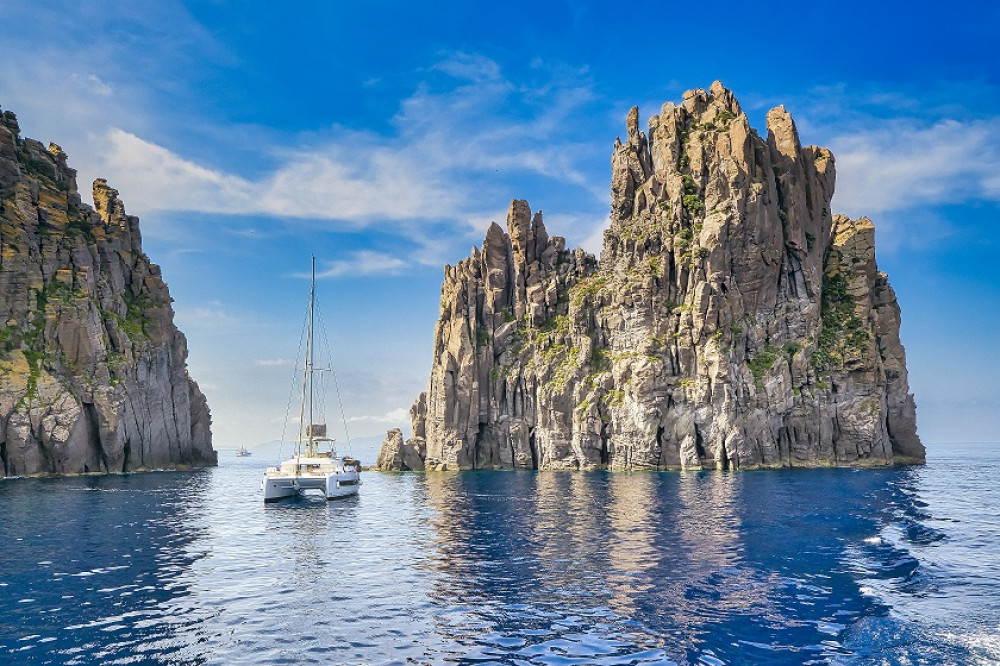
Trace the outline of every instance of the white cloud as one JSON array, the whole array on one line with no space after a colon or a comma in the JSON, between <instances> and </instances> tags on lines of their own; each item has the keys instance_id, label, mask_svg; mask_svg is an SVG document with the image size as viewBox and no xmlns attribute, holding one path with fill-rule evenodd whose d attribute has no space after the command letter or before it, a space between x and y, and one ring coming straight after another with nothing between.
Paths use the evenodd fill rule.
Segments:
<instances>
[{"instance_id":1,"label":"white cloud","mask_svg":"<svg viewBox=\"0 0 1000 666\"><path fill-rule=\"evenodd\" d=\"M240 316L228 311L218 302L211 302L199 307L178 307L175 312L175 322L180 330L185 330L197 328L204 329L225 329L230 330L234 328L251 326L252 322L248 318Z\"/></svg>"},{"instance_id":2,"label":"white cloud","mask_svg":"<svg viewBox=\"0 0 1000 666\"><path fill-rule=\"evenodd\" d=\"M346 276L350 277L383 274L397 274L407 267L408 263L396 256L374 251L364 251L354 252L349 258L327 262L325 267L315 274L318 279L331 278Z\"/></svg>"},{"instance_id":3,"label":"white cloud","mask_svg":"<svg viewBox=\"0 0 1000 666\"><path fill-rule=\"evenodd\" d=\"M991 199L1000 199L1000 174L992 178L988 178L983 181L983 186Z\"/></svg>"},{"instance_id":4,"label":"white cloud","mask_svg":"<svg viewBox=\"0 0 1000 666\"><path fill-rule=\"evenodd\" d=\"M502 74L499 65L494 61L482 55L458 52L432 67L453 77L466 79L475 82L494 82L502 80Z\"/></svg>"},{"instance_id":5,"label":"white cloud","mask_svg":"<svg viewBox=\"0 0 1000 666\"><path fill-rule=\"evenodd\" d=\"M888 88L876 82L816 86L805 92L766 97L750 93L739 96L745 108L761 111L783 103L793 114L803 143L828 146L835 154L837 177L834 212L855 216L872 215L881 231L885 229L882 220L912 218L915 210L931 206L1000 200L1000 114L985 115L983 111L996 109L997 87L972 80ZM939 221L925 214L922 221L933 228L922 229L915 223L900 225L888 235L905 234L902 238L887 239L892 243L912 245L910 236L917 234L928 238L948 233Z\"/></svg>"},{"instance_id":6,"label":"white cloud","mask_svg":"<svg viewBox=\"0 0 1000 666\"><path fill-rule=\"evenodd\" d=\"M200 166L175 154L164 148L123 130L113 128L107 132L107 152L103 155L111 184L118 189L129 208L145 210L194 210L213 213L248 213L254 210L253 200L258 193L251 182L242 178Z\"/></svg>"},{"instance_id":7,"label":"white cloud","mask_svg":"<svg viewBox=\"0 0 1000 666\"><path fill-rule=\"evenodd\" d=\"M599 257L604 245L604 234L606 230L610 225L610 217L605 217L594 222L591 226L591 233L583 239L580 245L585 251Z\"/></svg>"},{"instance_id":8,"label":"white cloud","mask_svg":"<svg viewBox=\"0 0 1000 666\"><path fill-rule=\"evenodd\" d=\"M965 121L947 120L928 125L909 120L872 120L863 129L833 137L829 144L836 157L837 179L835 210L854 216L865 214L872 215L924 205L962 203L973 199L1000 200L1000 117L986 120Z\"/></svg>"},{"instance_id":9,"label":"white cloud","mask_svg":"<svg viewBox=\"0 0 1000 666\"><path fill-rule=\"evenodd\" d=\"M290 367L292 363L291 359L279 358L270 358L268 359L258 359L254 360L254 364L260 367Z\"/></svg>"},{"instance_id":10,"label":"white cloud","mask_svg":"<svg viewBox=\"0 0 1000 666\"><path fill-rule=\"evenodd\" d=\"M897 211L888 211L878 216L876 223L876 243L879 253L895 253L903 249L924 251L935 248L947 239L961 232L950 219L933 209L924 207Z\"/></svg>"},{"instance_id":11,"label":"white cloud","mask_svg":"<svg viewBox=\"0 0 1000 666\"><path fill-rule=\"evenodd\" d=\"M112 128L106 135L103 171L112 185L120 190L128 208L140 211L192 211L235 215L260 214L289 218L304 218L364 223L377 219L439 218L456 214L457 203L454 197L404 155L395 156L388 146L358 152L344 145L331 144L314 152L301 151L284 155L284 162L274 171L256 180L205 167L119 128ZM345 143L365 142L354 134L344 138Z\"/></svg>"},{"instance_id":12,"label":"white cloud","mask_svg":"<svg viewBox=\"0 0 1000 666\"><path fill-rule=\"evenodd\" d=\"M0 60L0 86L21 116L25 135L59 142L69 154L85 199L94 177L104 177L119 191L128 211L143 218L145 236L196 248L203 234L192 213L284 219L288 224L254 224L231 233L253 239L293 233L297 220L317 221L331 231L374 228L409 244L392 259L377 255L346 257L328 267L332 274L401 272L406 266L439 265L453 260L471 244L481 242L489 221L513 198L548 196L569 221L577 210L585 220L605 206L607 141L594 142L595 133L587 129L587 107L596 101L585 71L534 65L524 80L511 81L497 62L478 54L456 53L417 73L428 81L398 103L387 132L334 125L328 129L291 134L256 126L209 126L174 110L167 113L153 91L121 69L122 56L114 45L74 44L81 57L66 59L66 47L52 45L24 64ZM200 44L223 60L230 57L195 24L183 39ZM172 3L163 13L175 12L181 25L193 23L183 7ZM563 228L552 228L574 243L581 235ZM322 232L325 227L310 225L310 233Z\"/></svg>"},{"instance_id":13,"label":"white cloud","mask_svg":"<svg viewBox=\"0 0 1000 666\"><path fill-rule=\"evenodd\" d=\"M543 218L549 235L564 236L567 240L567 249L579 247L592 254L599 255L603 247L604 230L610 225L610 218L608 214L597 217L577 215L568 215L560 213L551 215L545 214ZM610 200L605 206L610 210Z\"/></svg>"},{"instance_id":14,"label":"white cloud","mask_svg":"<svg viewBox=\"0 0 1000 666\"><path fill-rule=\"evenodd\" d=\"M348 418L347 422L352 423L409 423L410 418L409 411L404 408L399 408L380 415L368 415Z\"/></svg>"},{"instance_id":15,"label":"white cloud","mask_svg":"<svg viewBox=\"0 0 1000 666\"><path fill-rule=\"evenodd\" d=\"M518 177L547 178L584 189L595 200L606 198L605 187L579 168L583 157L594 150L590 137L564 132L565 124L595 99L586 83L547 80L524 88L504 79L498 64L484 57L459 54L432 68L452 78L443 91L422 87L402 102L393 122L395 133L389 136L339 127L311 136L276 138L261 150L274 167L251 177L228 169L208 166L122 127L112 127L98 140L100 171L121 193L129 210L141 214L151 211L181 211L334 221L353 228L380 224L403 236L429 232L437 224L436 236L443 236L445 226L463 225L511 196L509 183ZM400 227L399 221L423 221L418 229ZM498 109L518 109L511 117L496 114Z\"/></svg>"},{"instance_id":16,"label":"white cloud","mask_svg":"<svg viewBox=\"0 0 1000 666\"><path fill-rule=\"evenodd\" d=\"M42 3L32 0L4 0L4 22L0 30L5 55L0 60L0 85L4 106L18 113L23 136L60 143L70 156L70 164L79 171L84 198L93 179L104 174L102 161L97 157L107 127L117 125L141 135L156 136L187 127L189 133L194 122L176 111L192 96L204 94L200 88L185 88L181 76L199 71L205 64L232 65L235 56L193 17L181 1L169 0L153 3L117 3L110 12L105 3L83 3L58 0ZM165 105L161 94L170 101Z\"/></svg>"}]
</instances>

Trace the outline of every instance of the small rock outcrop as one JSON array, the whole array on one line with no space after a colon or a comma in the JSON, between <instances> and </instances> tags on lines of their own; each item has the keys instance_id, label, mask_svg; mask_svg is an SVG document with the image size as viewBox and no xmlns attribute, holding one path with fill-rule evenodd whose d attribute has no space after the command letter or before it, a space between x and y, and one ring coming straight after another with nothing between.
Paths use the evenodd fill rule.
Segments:
<instances>
[{"instance_id":1,"label":"small rock outcrop","mask_svg":"<svg viewBox=\"0 0 1000 666\"><path fill-rule=\"evenodd\" d=\"M65 153L56 145L21 137L16 118L10 111L0 113L0 473L4 476L75 474L214 465L217 457L211 443L211 421L206 399L186 371L187 341L174 326L170 295L157 266L143 253L137 217L127 215L117 192L100 179L93 184L94 209L82 202L77 190L75 171L67 166Z\"/></svg>"},{"instance_id":2,"label":"small rock outcrop","mask_svg":"<svg viewBox=\"0 0 1000 666\"><path fill-rule=\"evenodd\" d=\"M616 140L612 157L612 214L600 260L547 233L540 211L533 214L524 200L511 203L506 230L493 223L482 246L456 266L446 266L429 386L412 407L413 436L408 444L428 469L511 468L556 469L719 469L920 463L923 457L899 334L900 311L886 275L876 268L872 221L835 215L829 210L835 182L834 157L827 149L801 145L792 116L781 106L767 113L767 136L757 135L731 92L717 82L708 90L687 91L680 106L669 102L649 122L649 134L640 131L638 109L629 112L625 140ZM384 468L401 469L394 443L387 448Z\"/></svg>"},{"instance_id":3,"label":"small rock outcrop","mask_svg":"<svg viewBox=\"0 0 1000 666\"><path fill-rule=\"evenodd\" d=\"M387 436L381 446L376 465L380 470L415 471L424 470L424 452L416 448L413 439L406 443L399 428L388 430Z\"/></svg>"}]
</instances>

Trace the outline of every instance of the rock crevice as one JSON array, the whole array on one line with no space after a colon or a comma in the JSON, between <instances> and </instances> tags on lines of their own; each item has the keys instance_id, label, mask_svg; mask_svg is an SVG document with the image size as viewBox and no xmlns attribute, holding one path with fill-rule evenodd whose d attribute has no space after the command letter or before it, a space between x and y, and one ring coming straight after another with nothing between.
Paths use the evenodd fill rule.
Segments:
<instances>
[{"instance_id":1,"label":"rock crevice","mask_svg":"<svg viewBox=\"0 0 1000 666\"><path fill-rule=\"evenodd\" d=\"M916 433L914 400L909 393L896 296L875 263L873 223L830 213L835 180L834 157L827 149L801 145L794 121L782 106L768 112L766 138L752 128L732 93L717 82L708 90L687 91L680 105L668 103L649 122L648 134L639 131L638 108L628 113L625 141L615 140L612 158L612 213L600 261L581 250L567 250L563 238L548 235L541 216L522 201L511 202L506 232L494 222L482 245L456 266L446 266L429 384L411 409L414 436L404 445L428 469L512 468L563 469L730 469L838 465L877 465L923 462L924 450ZM383 467L399 469L398 456L386 456Z\"/></svg>"}]
</instances>

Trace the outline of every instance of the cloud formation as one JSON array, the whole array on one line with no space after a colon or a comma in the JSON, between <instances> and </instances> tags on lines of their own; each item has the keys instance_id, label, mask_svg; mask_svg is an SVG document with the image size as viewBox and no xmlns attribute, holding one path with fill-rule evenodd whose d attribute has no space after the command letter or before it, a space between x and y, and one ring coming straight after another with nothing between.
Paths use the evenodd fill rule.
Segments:
<instances>
[{"instance_id":1,"label":"cloud formation","mask_svg":"<svg viewBox=\"0 0 1000 666\"><path fill-rule=\"evenodd\" d=\"M458 222L461 228L509 196L508 182L519 177L546 178L590 192L596 201L606 196L577 165L589 145L558 131L562 124L595 97L584 82L546 80L537 87L520 87L503 77L498 63L480 56L457 54L435 65L428 74L439 78L434 87L422 85L399 105L391 136L339 127L308 138L291 138L292 150L274 144L267 150L274 167L252 177L233 170L206 166L118 126L108 130L100 143L102 172L123 195L129 208L138 211L183 211L236 215L254 215L334 221L349 229L380 224L406 236L406 230L394 224L400 221ZM518 115L497 115L502 108L517 108Z\"/></svg>"},{"instance_id":2,"label":"cloud formation","mask_svg":"<svg viewBox=\"0 0 1000 666\"><path fill-rule=\"evenodd\" d=\"M292 363L291 359L279 358L270 358L268 359L258 359L254 360L254 365L261 367L290 367Z\"/></svg>"},{"instance_id":3,"label":"cloud formation","mask_svg":"<svg viewBox=\"0 0 1000 666\"><path fill-rule=\"evenodd\" d=\"M380 415L367 415L347 418L348 423L401 423L408 424L410 419L409 411L404 408L399 408Z\"/></svg>"},{"instance_id":4,"label":"cloud formation","mask_svg":"<svg viewBox=\"0 0 1000 666\"><path fill-rule=\"evenodd\" d=\"M408 266L408 262L396 256L380 252L364 250L353 253L347 258L328 262L316 275L317 279L334 278L344 276L350 276L393 275L399 273Z\"/></svg>"},{"instance_id":5,"label":"cloud formation","mask_svg":"<svg viewBox=\"0 0 1000 666\"><path fill-rule=\"evenodd\" d=\"M836 209L852 216L873 215L927 205L963 203L972 200L1000 200L1000 118L963 121L943 120L929 124L907 119L872 120L863 128L833 137L829 142L837 163L837 191L834 201Z\"/></svg>"}]
</instances>

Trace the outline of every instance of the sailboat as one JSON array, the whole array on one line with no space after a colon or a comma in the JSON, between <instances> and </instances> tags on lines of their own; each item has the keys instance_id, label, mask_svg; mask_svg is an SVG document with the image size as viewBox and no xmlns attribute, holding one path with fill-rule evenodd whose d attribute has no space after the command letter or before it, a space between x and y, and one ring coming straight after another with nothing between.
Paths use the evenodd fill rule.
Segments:
<instances>
[{"instance_id":1,"label":"sailboat","mask_svg":"<svg viewBox=\"0 0 1000 666\"><path fill-rule=\"evenodd\" d=\"M252 452L242 445L236 450L235 455L238 457L248 457L252 455Z\"/></svg>"},{"instance_id":2,"label":"sailboat","mask_svg":"<svg viewBox=\"0 0 1000 666\"><path fill-rule=\"evenodd\" d=\"M315 301L315 256L312 264L305 357L298 431L294 456L275 467L270 467L265 470L261 485L265 502L272 502L291 497L304 491L315 490L321 491L330 500L357 494L361 484L359 460L348 457L338 457L334 439L327 437L327 425L314 423L314 373L323 370L315 368L314 359L315 350L314 339Z\"/></svg>"}]
</instances>

